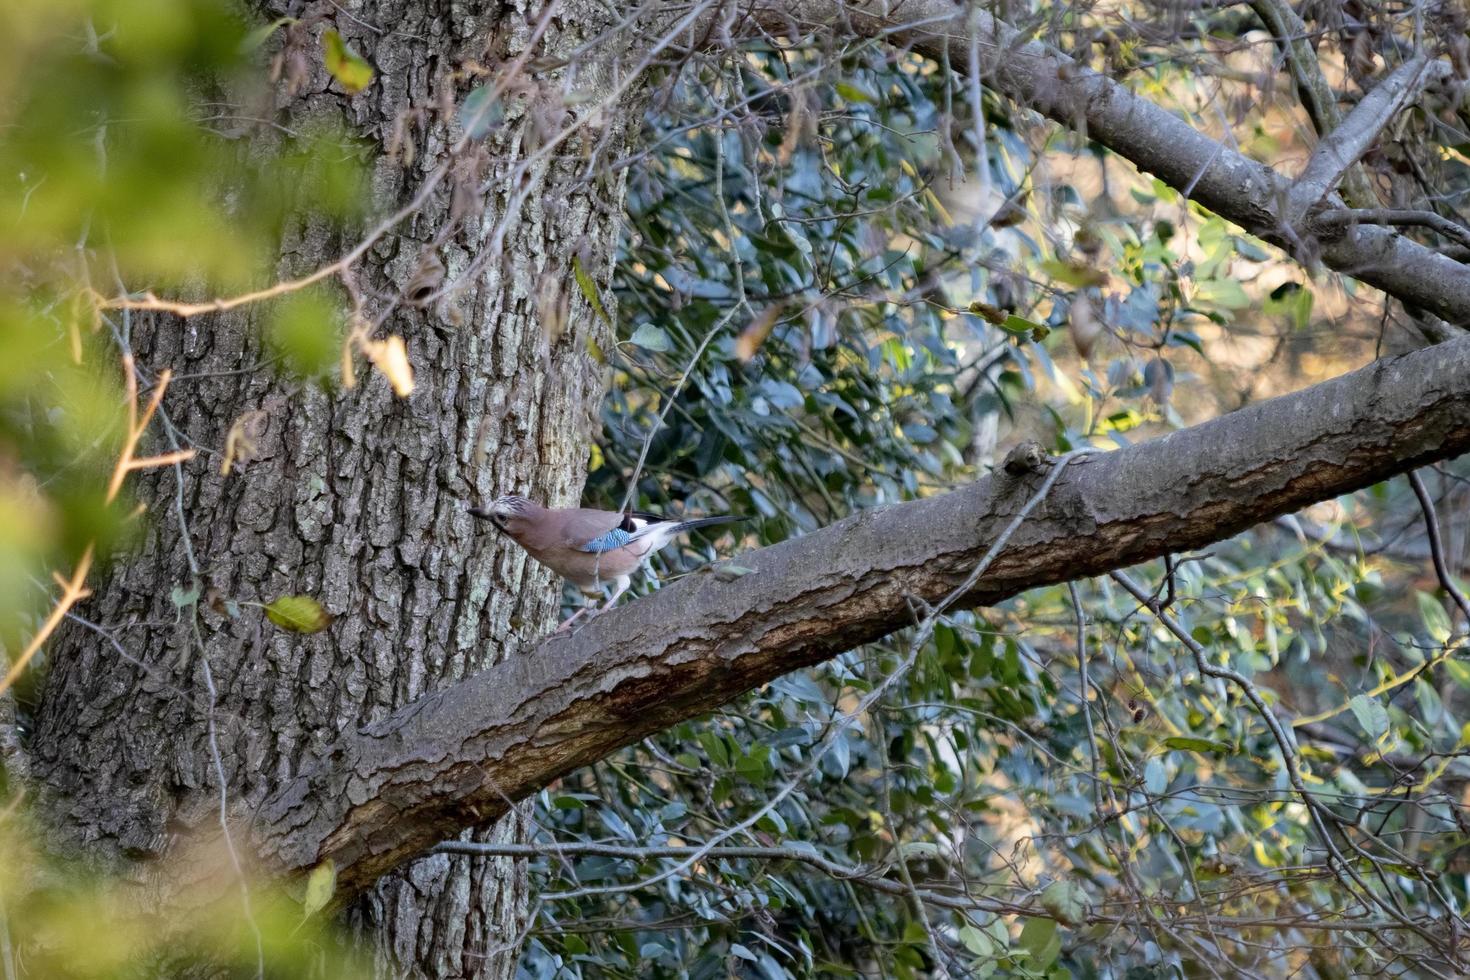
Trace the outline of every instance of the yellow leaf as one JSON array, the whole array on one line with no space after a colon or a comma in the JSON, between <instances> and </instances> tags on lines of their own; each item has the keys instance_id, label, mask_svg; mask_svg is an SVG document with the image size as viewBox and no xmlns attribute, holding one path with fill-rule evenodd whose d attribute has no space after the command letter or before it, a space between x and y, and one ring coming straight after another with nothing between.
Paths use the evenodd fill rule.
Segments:
<instances>
[{"instance_id":1,"label":"yellow leaf","mask_svg":"<svg viewBox=\"0 0 1470 980\"><path fill-rule=\"evenodd\" d=\"M328 627L332 621L332 617L324 611L318 602L310 596L300 595L289 595L279 597L264 607L267 617L276 625L294 632L309 634L320 632Z\"/></svg>"},{"instance_id":2,"label":"yellow leaf","mask_svg":"<svg viewBox=\"0 0 1470 980\"><path fill-rule=\"evenodd\" d=\"M335 892L336 876L335 864L333 858L327 858L312 869L308 877L303 904L304 914L307 918L326 907Z\"/></svg>"},{"instance_id":3,"label":"yellow leaf","mask_svg":"<svg viewBox=\"0 0 1470 980\"><path fill-rule=\"evenodd\" d=\"M581 291L596 314L605 321L611 321L601 303L596 285L591 277L584 268L579 257L573 256L573 270L576 281Z\"/></svg>"},{"instance_id":4,"label":"yellow leaf","mask_svg":"<svg viewBox=\"0 0 1470 980\"><path fill-rule=\"evenodd\" d=\"M325 65L328 70L349 94L357 94L367 87L373 77L373 69L368 62L346 45L336 30L326 30L322 37Z\"/></svg>"},{"instance_id":5,"label":"yellow leaf","mask_svg":"<svg viewBox=\"0 0 1470 980\"><path fill-rule=\"evenodd\" d=\"M402 337L394 335L380 341L370 341L363 344L364 352L374 365L388 380L396 395L406 398L414 389L413 373L406 351L406 346Z\"/></svg>"},{"instance_id":6,"label":"yellow leaf","mask_svg":"<svg viewBox=\"0 0 1470 980\"><path fill-rule=\"evenodd\" d=\"M781 306L777 304L768 308L742 330L736 341L736 353L741 362L749 362L769 336L781 313Z\"/></svg>"},{"instance_id":7,"label":"yellow leaf","mask_svg":"<svg viewBox=\"0 0 1470 980\"><path fill-rule=\"evenodd\" d=\"M344 388L350 390L355 387L356 381L352 350L354 337L350 336L343 343L341 351L341 372Z\"/></svg>"}]
</instances>

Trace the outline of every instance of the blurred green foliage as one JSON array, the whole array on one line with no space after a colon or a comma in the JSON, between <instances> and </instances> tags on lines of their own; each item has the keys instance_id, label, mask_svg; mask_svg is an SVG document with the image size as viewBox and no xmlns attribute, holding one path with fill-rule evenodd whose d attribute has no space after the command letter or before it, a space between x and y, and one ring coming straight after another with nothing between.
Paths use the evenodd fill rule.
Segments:
<instances>
[{"instance_id":1,"label":"blurred green foliage","mask_svg":"<svg viewBox=\"0 0 1470 980\"><path fill-rule=\"evenodd\" d=\"M193 907L187 919L156 921L143 914L150 901L146 884L108 876L79 862L66 862L37 848L38 834L13 810L0 823L0 923L0 964L10 976L104 980L124 977L181 975L208 959L223 976L371 977L369 966L337 942L328 919L303 915L301 888L291 894L263 881L252 886L249 917L242 915L237 890L227 886L208 893L230 899ZM195 855L191 858L222 870L231 867L227 854Z\"/></svg>"},{"instance_id":2,"label":"blurred green foliage","mask_svg":"<svg viewBox=\"0 0 1470 980\"><path fill-rule=\"evenodd\" d=\"M229 0L62 0L56 3L5 4L0 11L0 242L0 463L0 519L15 530L0 537L0 643L13 650L21 646L31 616L47 602L45 583L53 569L65 569L93 541L108 555L132 506L100 506L126 424L122 366L112 331L126 331L126 315L95 310L127 281L196 298L274 282L283 224L302 215L347 224L359 221L371 201L366 182L367 145L347 135L339 120L311 119L293 131L245 129L222 106L270 97L247 30L253 22ZM267 327L274 346L291 369L313 376L336 364L343 343L338 300L321 287L278 300Z\"/></svg>"},{"instance_id":3,"label":"blurred green foliage","mask_svg":"<svg viewBox=\"0 0 1470 980\"><path fill-rule=\"evenodd\" d=\"M0 648L6 668L34 635L54 602L53 574L68 577L89 548L103 562L143 526L126 491L110 507L105 502L129 423L124 350L129 314L100 308L128 283L195 297L274 283L285 222L303 218L352 225L370 203L366 182L367 145L348 135L339 120L308 119L296 130L243 128L223 107L271 97L246 35L253 21L229 0L25 0L0 5L0 509ZM0 753L0 971L6 977L113 977L167 972L202 954L251 976L263 957L274 976L357 975L357 968L318 919L303 924L301 900L261 882L252 887L253 916L242 916L237 890L228 903L166 928L139 919L143 888L39 852L21 789ZM270 329L278 352L305 375L337 362L343 339L331 329L341 315L321 290L281 300ZM40 672L30 670L0 697L0 717L11 718L16 697L24 705ZM138 455L170 450L150 434ZM152 379L139 374L140 404L152 393ZM219 853L212 865L230 869L229 858Z\"/></svg>"}]
</instances>

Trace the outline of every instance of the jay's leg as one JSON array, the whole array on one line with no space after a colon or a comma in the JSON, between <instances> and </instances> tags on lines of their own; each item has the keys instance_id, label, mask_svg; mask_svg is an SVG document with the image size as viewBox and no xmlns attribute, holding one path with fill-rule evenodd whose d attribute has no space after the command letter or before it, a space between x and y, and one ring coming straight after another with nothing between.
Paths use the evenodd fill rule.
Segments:
<instances>
[{"instance_id":1,"label":"jay's leg","mask_svg":"<svg viewBox=\"0 0 1470 980\"><path fill-rule=\"evenodd\" d=\"M557 628L557 633L568 631L573 623L585 615L589 620L613 607L617 601L630 587L631 577L625 576L616 580L614 591L601 606L596 606L596 599L590 599L588 603L565 621Z\"/></svg>"},{"instance_id":2,"label":"jay's leg","mask_svg":"<svg viewBox=\"0 0 1470 980\"><path fill-rule=\"evenodd\" d=\"M587 600L581 608L561 624L555 632L559 634L565 632L569 631L574 622L590 612L596 609L597 598L588 597L584 596Z\"/></svg>"},{"instance_id":3,"label":"jay's leg","mask_svg":"<svg viewBox=\"0 0 1470 980\"><path fill-rule=\"evenodd\" d=\"M631 579L629 576L623 576L617 580L614 591L599 611L599 613L607 610L613 607L621 596L626 592L630 585Z\"/></svg>"}]
</instances>

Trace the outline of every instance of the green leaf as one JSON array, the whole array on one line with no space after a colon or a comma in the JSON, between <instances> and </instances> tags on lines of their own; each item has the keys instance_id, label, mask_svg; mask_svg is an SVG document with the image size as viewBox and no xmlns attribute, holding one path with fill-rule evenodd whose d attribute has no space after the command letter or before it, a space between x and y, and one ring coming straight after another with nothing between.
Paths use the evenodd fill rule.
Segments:
<instances>
[{"instance_id":1,"label":"green leaf","mask_svg":"<svg viewBox=\"0 0 1470 980\"><path fill-rule=\"evenodd\" d=\"M1186 736L1170 736L1163 739L1163 744L1166 748L1193 752L1227 754L1232 752L1232 746L1223 742L1202 738Z\"/></svg>"},{"instance_id":2,"label":"green leaf","mask_svg":"<svg viewBox=\"0 0 1470 980\"><path fill-rule=\"evenodd\" d=\"M917 921L909 920L905 926L902 941L916 945L927 945L929 934L924 925Z\"/></svg>"},{"instance_id":3,"label":"green leaf","mask_svg":"<svg viewBox=\"0 0 1470 980\"><path fill-rule=\"evenodd\" d=\"M1047 329L1044 325L1014 314L1009 314L999 325L1001 329L1009 333L1019 335L1030 334Z\"/></svg>"},{"instance_id":4,"label":"green leaf","mask_svg":"<svg viewBox=\"0 0 1470 980\"><path fill-rule=\"evenodd\" d=\"M339 33L334 30L326 30L322 37L325 67L349 94L357 94L367 87L373 77L373 69L367 61L346 45Z\"/></svg>"},{"instance_id":5,"label":"green leaf","mask_svg":"<svg viewBox=\"0 0 1470 980\"><path fill-rule=\"evenodd\" d=\"M1104 285L1109 277L1106 272L1079 261L1065 261L1058 259L1050 259L1042 262L1042 270L1052 277L1068 285L1079 288Z\"/></svg>"},{"instance_id":6,"label":"green leaf","mask_svg":"<svg viewBox=\"0 0 1470 980\"><path fill-rule=\"evenodd\" d=\"M320 375L341 363L344 327L340 314L328 293L318 288L292 293L275 304L271 310L266 329L267 340L273 351L281 356L289 370L298 376L308 378Z\"/></svg>"},{"instance_id":7,"label":"green leaf","mask_svg":"<svg viewBox=\"0 0 1470 980\"><path fill-rule=\"evenodd\" d=\"M967 950L976 956L982 958L989 958L994 957L997 951L995 942L991 937L974 926L967 924L959 930L958 937Z\"/></svg>"},{"instance_id":8,"label":"green leaf","mask_svg":"<svg viewBox=\"0 0 1470 980\"><path fill-rule=\"evenodd\" d=\"M1220 307L1227 309L1239 309L1250 305L1251 301L1239 283L1232 279L1213 279L1198 283L1195 290L1194 299L1196 304Z\"/></svg>"},{"instance_id":9,"label":"green leaf","mask_svg":"<svg viewBox=\"0 0 1470 980\"><path fill-rule=\"evenodd\" d=\"M335 892L336 878L335 864L333 858L327 858L312 869L308 877L303 904L304 917L309 917L325 908Z\"/></svg>"},{"instance_id":10,"label":"green leaf","mask_svg":"<svg viewBox=\"0 0 1470 980\"><path fill-rule=\"evenodd\" d=\"M1055 916L1062 923L1075 928L1085 923L1088 910L1088 902L1086 894L1081 887L1071 881L1057 880L1041 892L1040 900L1042 907Z\"/></svg>"},{"instance_id":11,"label":"green leaf","mask_svg":"<svg viewBox=\"0 0 1470 980\"><path fill-rule=\"evenodd\" d=\"M668 352L672 346L668 337L664 330L650 323L646 323L639 326L630 339L630 343L648 350L658 352Z\"/></svg>"},{"instance_id":12,"label":"green leaf","mask_svg":"<svg viewBox=\"0 0 1470 980\"><path fill-rule=\"evenodd\" d=\"M1349 705L1356 719L1368 735L1375 741L1383 737L1389 730L1389 720L1387 712L1381 703L1365 694L1358 694L1350 700Z\"/></svg>"},{"instance_id":13,"label":"green leaf","mask_svg":"<svg viewBox=\"0 0 1470 980\"><path fill-rule=\"evenodd\" d=\"M488 86L480 86L468 94L461 104L459 112L459 122L467 138L474 139L482 138L500 125L504 116L503 104L498 101L492 101L492 89Z\"/></svg>"},{"instance_id":14,"label":"green leaf","mask_svg":"<svg viewBox=\"0 0 1470 980\"><path fill-rule=\"evenodd\" d=\"M288 595L279 597L264 607L267 617L278 626L296 633L312 634L327 629L333 618L323 610L318 602L310 596L300 595Z\"/></svg>"},{"instance_id":15,"label":"green leaf","mask_svg":"<svg viewBox=\"0 0 1470 980\"><path fill-rule=\"evenodd\" d=\"M1036 969L1044 969L1055 961L1060 951L1061 942L1057 922L1044 918L1027 918L1020 934L1020 944L1028 953L1031 961L1028 965Z\"/></svg>"},{"instance_id":16,"label":"green leaf","mask_svg":"<svg viewBox=\"0 0 1470 980\"><path fill-rule=\"evenodd\" d=\"M727 747L723 739L718 735L709 731L701 731L698 736L698 740L701 746L705 751L712 764L721 767L726 767L731 763Z\"/></svg>"},{"instance_id":17,"label":"green leaf","mask_svg":"<svg viewBox=\"0 0 1470 980\"><path fill-rule=\"evenodd\" d=\"M848 82L837 82L834 87L836 93L848 102L859 102L873 104L877 101L873 96L856 85Z\"/></svg>"},{"instance_id":18,"label":"green leaf","mask_svg":"<svg viewBox=\"0 0 1470 980\"><path fill-rule=\"evenodd\" d=\"M579 256L574 256L572 261L574 277L582 293L596 314L607 323L611 321L603 306L595 283L583 266Z\"/></svg>"}]
</instances>

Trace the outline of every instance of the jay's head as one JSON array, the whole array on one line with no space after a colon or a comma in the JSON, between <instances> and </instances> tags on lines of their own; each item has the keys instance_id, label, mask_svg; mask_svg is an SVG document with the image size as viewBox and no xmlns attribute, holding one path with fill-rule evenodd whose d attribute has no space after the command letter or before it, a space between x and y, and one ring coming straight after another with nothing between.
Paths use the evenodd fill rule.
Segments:
<instances>
[{"instance_id":1,"label":"jay's head","mask_svg":"<svg viewBox=\"0 0 1470 980\"><path fill-rule=\"evenodd\" d=\"M496 528L515 537L533 517L538 506L528 499L518 495L506 495L498 498L486 507L470 507L469 512L472 516L490 521Z\"/></svg>"}]
</instances>

